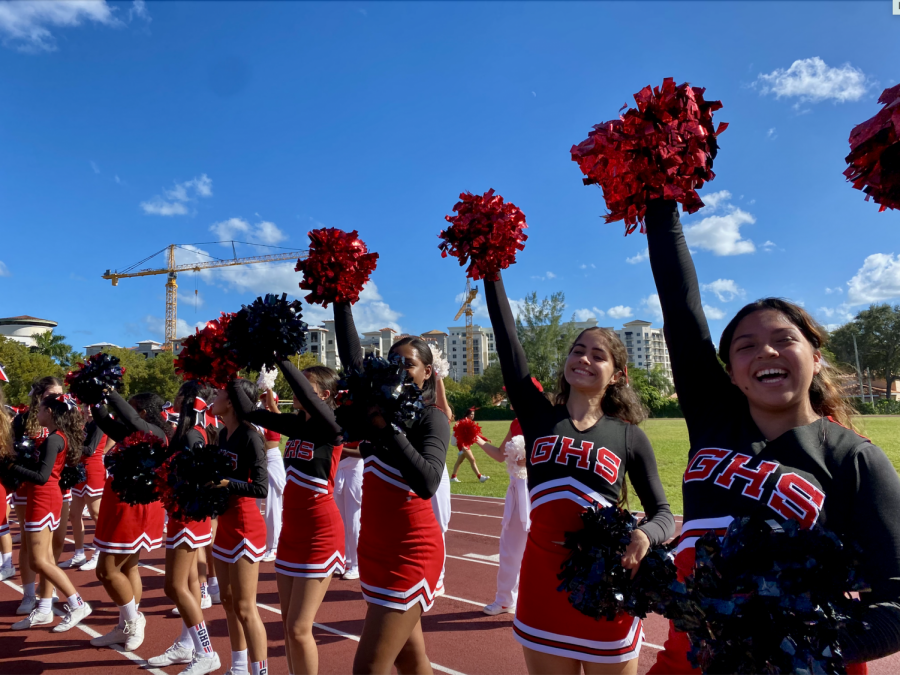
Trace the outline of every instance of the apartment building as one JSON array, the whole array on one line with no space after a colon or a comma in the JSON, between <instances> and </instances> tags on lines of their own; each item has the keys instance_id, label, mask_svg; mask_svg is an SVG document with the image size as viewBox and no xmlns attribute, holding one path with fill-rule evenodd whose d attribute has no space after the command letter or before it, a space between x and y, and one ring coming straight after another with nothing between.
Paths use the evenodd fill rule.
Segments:
<instances>
[{"instance_id":1,"label":"apartment building","mask_svg":"<svg viewBox=\"0 0 900 675\"><path fill-rule=\"evenodd\" d=\"M626 346L630 363L639 368L650 371L657 365L661 366L669 380L673 381L669 355L662 328L653 328L651 322L640 320L634 320L624 324L621 329L612 328Z\"/></svg>"}]
</instances>

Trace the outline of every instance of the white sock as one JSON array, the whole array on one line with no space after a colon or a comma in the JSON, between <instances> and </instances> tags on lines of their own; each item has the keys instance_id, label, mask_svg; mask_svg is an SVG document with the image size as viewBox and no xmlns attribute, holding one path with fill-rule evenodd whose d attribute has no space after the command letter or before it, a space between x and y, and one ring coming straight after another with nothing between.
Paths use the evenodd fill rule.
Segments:
<instances>
[{"instance_id":1,"label":"white sock","mask_svg":"<svg viewBox=\"0 0 900 675\"><path fill-rule=\"evenodd\" d=\"M239 651L232 651L231 654L232 670L236 672L246 672L248 669L248 652L247 649Z\"/></svg>"},{"instance_id":2,"label":"white sock","mask_svg":"<svg viewBox=\"0 0 900 675\"><path fill-rule=\"evenodd\" d=\"M219 593L219 585L217 579L214 575L213 577L208 577L208 589L210 593Z\"/></svg>"},{"instance_id":3,"label":"white sock","mask_svg":"<svg viewBox=\"0 0 900 675\"><path fill-rule=\"evenodd\" d=\"M52 614L52 598L40 598L38 601L38 609L40 613L47 614Z\"/></svg>"},{"instance_id":4,"label":"white sock","mask_svg":"<svg viewBox=\"0 0 900 675\"><path fill-rule=\"evenodd\" d=\"M2 567L12 567L12 552L4 553L0 554L2 561Z\"/></svg>"},{"instance_id":5,"label":"white sock","mask_svg":"<svg viewBox=\"0 0 900 675\"><path fill-rule=\"evenodd\" d=\"M261 661L252 663L250 671L251 675L267 675L267 660L263 660Z\"/></svg>"},{"instance_id":6,"label":"white sock","mask_svg":"<svg viewBox=\"0 0 900 675\"><path fill-rule=\"evenodd\" d=\"M85 555L85 551L84 548L79 548L75 550L75 557L81 557Z\"/></svg>"},{"instance_id":7,"label":"white sock","mask_svg":"<svg viewBox=\"0 0 900 675\"><path fill-rule=\"evenodd\" d=\"M128 603L119 607L120 614L122 621L133 621L137 619L139 615L134 599L133 599Z\"/></svg>"},{"instance_id":8,"label":"white sock","mask_svg":"<svg viewBox=\"0 0 900 675\"><path fill-rule=\"evenodd\" d=\"M35 597L36 594L35 589L35 581L30 583L23 584L24 592L24 596L29 597Z\"/></svg>"},{"instance_id":9,"label":"white sock","mask_svg":"<svg viewBox=\"0 0 900 675\"><path fill-rule=\"evenodd\" d=\"M176 643L179 646L188 649L193 649L193 643L190 632L190 628L182 622L182 629L181 634Z\"/></svg>"},{"instance_id":10,"label":"white sock","mask_svg":"<svg viewBox=\"0 0 900 675\"><path fill-rule=\"evenodd\" d=\"M205 658L213 655L213 650L205 621L202 621L198 624L188 629L195 653L198 657Z\"/></svg>"},{"instance_id":11,"label":"white sock","mask_svg":"<svg viewBox=\"0 0 900 675\"><path fill-rule=\"evenodd\" d=\"M79 593L77 591L75 594L67 598L67 603L70 609L73 610L82 606L83 605L83 601Z\"/></svg>"}]
</instances>

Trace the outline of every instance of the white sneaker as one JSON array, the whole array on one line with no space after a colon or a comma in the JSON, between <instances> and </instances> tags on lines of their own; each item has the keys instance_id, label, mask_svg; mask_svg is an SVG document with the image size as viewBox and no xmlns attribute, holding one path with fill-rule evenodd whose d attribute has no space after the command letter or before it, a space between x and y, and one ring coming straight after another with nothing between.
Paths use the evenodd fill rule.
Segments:
<instances>
[{"instance_id":1,"label":"white sneaker","mask_svg":"<svg viewBox=\"0 0 900 675\"><path fill-rule=\"evenodd\" d=\"M35 608L30 613L28 617L12 624L11 629L14 630L26 630L36 626L49 624L53 622L53 617L51 613L43 613L38 610L40 609Z\"/></svg>"},{"instance_id":2,"label":"white sneaker","mask_svg":"<svg viewBox=\"0 0 900 675\"><path fill-rule=\"evenodd\" d=\"M500 603L495 601L483 608L483 612L488 615L498 615L504 613L515 613L516 605L504 606Z\"/></svg>"},{"instance_id":3,"label":"white sneaker","mask_svg":"<svg viewBox=\"0 0 900 675\"><path fill-rule=\"evenodd\" d=\"M201 610L210 608L212 605L212 599L205 586L201 586L201 597L200 606Z\"/></svg>"},{"instance_id":4,"label":"white sneaker","mask_svg":"<svg viewBox=\"0 0 900 675\"><path fill-rule=\"evenodd\" d=\"M233 667L227 671L222 675L249 675L249 671L243 670L236 670L235 671Z\"/></svg>"},{"instance_id":5,"label":"white sneaker","mask_svg":"<svg viewBox=\"0 0 900 675\"><path fill-rule=\"evenodd\" d=\"M356 580L360 578L358 568L351 568L344 572L341 578L344 580Z\"/></svg>"},{"instance_id":6,"label":"white sneaker","mask_svg":"<svg viewBox=\"0 0 900 675\"><path fill-rule=\"evenodd\" d=\"M176 606L172 608L171 613L175 616L180 616L180 611L177 606Z\"/></svg>"},{"instance_id":7,"label":"white sneaker","mask_svg":"<svg viewBox=\"0 0 900 675\"><path fill-rule=\"evenodd\" d=\"M68 604L63 605L66 613L62 621L51 630L58 633L67 631L79 624L81 621L92 613L92 608L88 602L83 601L81 606L71 610Z\"/></svg>"},{"instance_id":8,"label":"white sneaker","mask_svg":"<svg viewBox=\"0 0 900 675\"><path fill-rule=\"evenodd\" d=\"M433 597L435 598L443 596L445 593L445 587L442 585L434 592Z\"/></svg>"},{"instance_id":9,"label":"white sneaker","mask_svg":"<svg viewBox=\"0 0 900 675\"><path fill-rule=\"evenodd\" d=\"M221 604L221 596L219 592L210 592L209 595L212 604Z\"/></svg>"},{"instance_id":10,"label":"white sneaker","mask_svg":"<svg viewBox=\"0 0 900 675\"><path fill-rule=\"evenodd\" d=\"M0 581L5 580L14 576L16 572L14 565L8 565L0 567Z\"/></svg>"},{"instance_id":11,"label":"white sneaker","mask_svg":"<svg viewBox=\"0 0 900 675\"><path fill-rule=\"evenodd\" d=\"M277 550L273 549L265 552L263 559L262 557L262 562L275 562L277 555Z\"/></svg>"},{"instance_id":12,"label":"white sneaker","mask_svg":"<svg viewBox=\"0 0 900 675\"><path fill-rule=\"evenodd\" d=\"M98 552L95 552L90 559L78 568L82 571L88 571L95 570L97 566L99 554Z\"/></svg>"},{"instance_id":13,"label":"white sneaker","mask_svg":"<svg viewBox=\"0 0 900 675\"><path fill-rule=\"evenodd\" d=\"M82 516L84 518L91 518L91 515L89 510L87 506L83 507Z\"/></svg>"},{"instance_id":14,"label":"white sneaker","mask_svg":"<svg viewBox=\"0 0 900 675\"><path fill-rule=\"evenodd\" d=\"M178 664L185 664L190 663L194 657L194 649L185 647L178 643L171 645L162 655L148 659L147 664L151 667L158 668Z\"/></svg>"},{"instance_id":15,"label":"white sneaker","mask_svg":"<svg viewBox=\"0 0 900 675\"><path fill-rule=\"evenodd\" d=\"M460 479L454 476L450 478L450 482L453 483L457 483L461 482Z\"/></svg>"},{"instance_id":16,"label":"white sneaker","mask_svg":"<svg viewBox=\"0 0 900 675\"><path fill-rule=\"evenodd\" d=\"M123 647L125 651L133 651L139 647L143 642L146 623L146 617L139 611L137 620L131 621L126 621L124 631L128 636Z\"/></svg>"},{"instance_id":17,"label":"white sneaker","mask_svg":"<svg viewBox=\"0 0 900 675\"><path fill-rule=\"evenodd\" d=\"M94 638L90 640L91 645L96 646L108 646L116 644L123 644L128 638L124 631L124 626L120 626L116 625L113 630L104 635Z\"/></svg>"},{"instance_id":18,"label":"white sneaker","mask_svg":"<svg viewBox=\"0 0 900 675\"><path fill-rule=\"evenodd\" d=\"M22 600L16 611L16 615L30 615L33 610L35 609L37 602L36 596L32 595L25 595Z\"/></svg>"},{"instance_id":19,"label":"white sneaker","mask_svg":"<svg viewBox=\"0 0 900 675\"><path fill-rule=\"evenodd\" d=\"M61 563L57 566L63 569L67 569L73 567L80 567L85 564L87 560L86 556L82 552L82 554L73 555L73 557Z\"/></svg>"},{"instance_id":20,"label":"white sneaker","mask_svg":"<svg viewBox=\"0 0 900 675\"><path fill-rule=\"evenodd\" d=\"M490 479L490 477L486 475L482 474L479 478L479 482L483 483Z\"/></svg>"},{"instance_id":21,"label":"white sneaker","mask_svg":"<svg viewBox=\"0 0 900 675\"><path fill-rule=\"evenodd\" d=\"M201 657L196 655L187 667L178 675L205 675L213 672L219 669L221 665L219 657L214 651L211 655Z\"/></svg>"}]
</instances>

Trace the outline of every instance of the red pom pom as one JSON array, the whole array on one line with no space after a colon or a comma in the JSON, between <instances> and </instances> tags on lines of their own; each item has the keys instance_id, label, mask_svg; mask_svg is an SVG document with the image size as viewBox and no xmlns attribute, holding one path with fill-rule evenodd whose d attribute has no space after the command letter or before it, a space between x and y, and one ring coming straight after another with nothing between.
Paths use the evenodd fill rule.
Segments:
<instances>
[{"instance_id":1,"label":"red pom pom","mask_svg":"<svg viewBox=\"0 0 900 675\"><path fill-rule=\"evenodd\" d=\"M694 213L704 205L696 191L716 176L711 168L718 149L716 137L727 128L728 123L722 123L714 130L711 114L723 106L719 101L704 101L704 88L691 87L686 83L676 87L672 78L665 78L662 87L646 87L634 95L638 108L629 110L618 119L596 125L586 140L571 149L572 160L578 163L585 176L584 185L599 184L610 213L604 217L606 222L625 220L627 236L640 224L642 233L647 201L658 198L674 200L682 204L685 213Z\"/></svg>"},{"instance_id":2,"label":"red pom pom","mask_svg":"<svg viewBox=\"0 0 900 675\"><path fill-rule=\"evenodd\" d=\"M457 446L461 449L471 447L482 434L482 430L479 424L468 418L463 418L457 422L454 428L454 434L456 438Z\"/></svg>"},{"instance_id":3,"label":"red pom pom","mask_svg":"<svg viewBox=\"0 0 900 675\"><path fill-rule=\"evenodd\" d=\"M853 187L866 193L866 202L871 198L880 205L879 211L900 208L900 84L884 90L878 102L885 106L877 115L858 125L852 130L849 140L851 151L846 160L849 166L844 172L847 179L853 183Z\"/></svg>"},{"instance_id":4,"label":"red pom pom","mask_svg":"<svg viewBox=\"0 0 900 675\"><path fill-rule=\"evenodd\" d=\"M523 250L527 235L523 232L527 227L524 213L512 203L504 203L503 198L490 189L483 195L474 195L468 192L460 194L460 201L453 208L457 215L444 217L452 225L440 233L442 257L450 255L458 258L461 266L469 262L467 275L476 281L483 278L493 281L498 280L500 269L505 269L515 262L516 252Z\"/></svg>"},{"instance_id":5,"label":"red pom pom","mask_svg":"<svg viewBox=\"0 0 900 675\"><path fill-rule=\"evenodd\" d=\"M223 313L219 319L208 322L202 330L198 329L182 343L182 350L174 362L175 371L182 376L184 380L197 380L207 382L219 388L224 388L235 376L241 367L235 362L233 353L225 347L228 325L234 315Z\"/></svg>"},{"instance_id":6,"label":"red pom pom","mask_svg":"<svg viewBox=\"0 0 900 675\"><path fill-rule=\"evenodd\" d=\"M311 243L308 256L305 260L298 260L295 270L305 275L299 285L301 289L312 291L305 297L306 302L320 304L327 309L328 303L345 302L356 303L359 299L359 295L377 265L378 253L367 253L367 247L359 238L356 230L348 233L335 228L324 228L308 232Z\"/></svg>"}]
</instances>

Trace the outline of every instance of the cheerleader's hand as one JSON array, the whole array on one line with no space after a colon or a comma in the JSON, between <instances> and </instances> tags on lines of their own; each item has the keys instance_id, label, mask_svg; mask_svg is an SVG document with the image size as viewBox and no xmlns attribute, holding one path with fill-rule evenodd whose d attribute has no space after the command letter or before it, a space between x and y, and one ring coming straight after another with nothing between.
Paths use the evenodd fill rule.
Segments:
<instances>
[{"instance_id":1,"label":"cheerleader's hand","mask_svg":"<svg viewBox=\"0 0 900 675\"><path fill-rule=\"evenodd\" d=\"M217 483L209 482L206 487L213 488L226 488L231 482L227 479L223 479Z\"/></svg>"},{"instance_id":2,"label":"cheerleader's hand","mask_svg":"<svg viewBox=\"0 0 900 675\"><path fill-rule=\"evenodd\" d=\"M373 404L368 411L368 420L371 425L372 426L377 429L384 429L387 425L382 412L379 406Z\"/></svg>"},{"instance_id":3,"label":"cheerleader's hand","mask_svg":"<svg viewBox=\"0 0 900 675\"><path fill-rule=\"evenodd\" d=\"M636 529L632 531L631 541L626 550L622 558L621 563L624 568L631 570L631 579L635 576L642 560L646 555L650 546L650 541L646 534L640 529Z\"/></svg>"}]
</instances>

